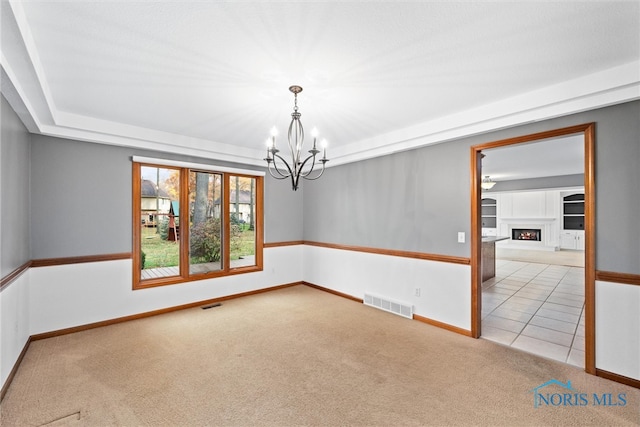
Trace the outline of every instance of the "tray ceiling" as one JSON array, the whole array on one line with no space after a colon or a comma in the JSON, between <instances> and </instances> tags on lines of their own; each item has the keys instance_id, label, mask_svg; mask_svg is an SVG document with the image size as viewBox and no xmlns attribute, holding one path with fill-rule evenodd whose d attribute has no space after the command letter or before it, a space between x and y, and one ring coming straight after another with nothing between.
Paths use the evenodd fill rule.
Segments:
<instances>
[{"instance_id":1,"label":"tray ceiling","mask_svg":"<svg viewBox=\"0 0 640 427\"><path fill-rule=\"evenodd\" d=\"M303 86L298 105L307 131L316 126L329 141L330 166L521 124L640 98L640 2L249 2L166 2L27 1L2 3L2 91L32 132L95 142L140 147L262 166L265 139L274 124L284 136L294 99L287 89L292 83Z\"/></svg>"}]
</instances>

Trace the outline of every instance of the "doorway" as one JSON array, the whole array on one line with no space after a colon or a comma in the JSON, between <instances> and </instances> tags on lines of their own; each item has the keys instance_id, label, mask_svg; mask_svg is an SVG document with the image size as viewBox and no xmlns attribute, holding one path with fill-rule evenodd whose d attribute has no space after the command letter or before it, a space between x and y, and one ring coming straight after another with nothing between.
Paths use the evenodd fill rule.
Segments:
<instances>
[{"instance_id":1,"label":"doorway","mask_svg":"<svg viewBox=\"0 0 640 427\"><path fill-rule=\"evenodd\" d=\"M503 147L517 147L524 144L574 135L581 135L584 141L584 295L584 348L585 356L584 365L587 372L595 374L595 314L594 310L595 290L595 251L594 242L595 232L594 209L595 205L594 164L595 124L591 123L575 126L477 145L471 147L471 192L472 196L471 257L472 302L471 312L472 326L472 336L477 338L481 336L482 314L483 252L482 223L482 165L483 150L487 152L492 149ZM487 248L485 244L485 266ZM544 244L536 240L535 244ZM529 234L524 234L527 239ZM542 231L543 237L546 232Z\"/></svg>"}]
</instances>

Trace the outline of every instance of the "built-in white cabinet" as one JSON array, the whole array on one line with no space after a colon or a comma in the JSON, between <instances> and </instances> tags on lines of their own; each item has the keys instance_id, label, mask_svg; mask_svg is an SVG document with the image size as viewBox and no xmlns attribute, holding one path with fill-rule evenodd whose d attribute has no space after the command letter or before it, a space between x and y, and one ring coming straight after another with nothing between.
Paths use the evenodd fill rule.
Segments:
<instances>
[{"instance_id":1,"label":"built-in white cabinet","mask_svg":"<svg viewBox=\"0 0 640 427\"><path fill-rule=\"evenodd\" d=\"M546 191L530 191L501 193L496 195L498 211L497 220L497 236L508 236L510 240L503 242L502 246L507 246L523 249L547 250L551 251L559 249L559 236L560 198L559 191L553 190ZM536 241L522 241L512 236L521 229L537 231L541 239Z\"/></svg>"},{"instance_id":2,"label":"built-in white cabinet","mask_svg":"<svg viewBox=\"0 0 640 427\"><path fill-rule=\"evenodd\" d=\"M497 235L497 228L484 228L483 226L482 231L482 236L485 237L496 237Z\"/></svg>"},{"instance_id":3,"label":"built-in white cabinet","mask_svg":"<svg viewBox=\"0 0 640 427\"><path fill-rule=\"evenodd\" d=\"M488 197L486 198L482 198L481 203L481 208L482 236L497 236L497 227L496 223L497 219L497 199Z\"/></svg>"},{"instance_id":4,"label":"built-in white cabinet","mask_svg":"<svg viewBox=\"0 0 640 427\"><path fill-rule=\"evenodd\" d=\"M576 232L576 249L584 251L585 249L585 235L584 231L578 231L580 232Z\"/></svg>"},{"instance_id":5,"label":"built-in white cabinet","mask_svg":"<svg viewBox=\"0 0 640 427\"><path fill-rule=\"evenodd\" d=\"M558 249L585 250L584 213L584 189L578 188L571 189L558 189L487 193L483 194L481 202L482 236L504 236L510 239L500 242L500 246L507 247L553 251ZM537 239L524 239L520 237L522 231L536 233Z\"/></svg>"},{"instance_id":6,"label":"built-in white cabinet","mask_svg":"<svg viewBox=\"0 0 640 427\"><path fill-rule=\"evenodd\" d=\"M584 192L562 192L562 224L560 248L572 250L585 250L584 214Z\"/></svg>"},{"instance_id":7,"label":"built-in white cabinet","mask_svg":"<svg viewBox=\"0 0 640 427\"><path fill-rule=\"evenodd\" d=\"M563 196L563 230L584 230L584 220L585 206L584 202L585 198L584 193L574 193Z\"/></svg>"},{"instance_id":8,"label":"built-in white cabinet","mask_svg":"<svg viewBox=\"0 0 640 427\"><path fill-rule=\"evenodd\" d=\"M559 209L558 191L528 191L526 192L519 192L499 194L497 198L499 207L498 218L557 218Z\"/></svg>"},{"instance_id":9,"label":"built-in white cabinet","mask_svg":"<svg viewBox=\"0 0 640 427\"><path fill-rule=\"evenodd\" d=\"M585 235L584 231L580 230L563 230L560 234L560 245L561 249L576 250L585 250Z\"/></svg>"}]
</instances>

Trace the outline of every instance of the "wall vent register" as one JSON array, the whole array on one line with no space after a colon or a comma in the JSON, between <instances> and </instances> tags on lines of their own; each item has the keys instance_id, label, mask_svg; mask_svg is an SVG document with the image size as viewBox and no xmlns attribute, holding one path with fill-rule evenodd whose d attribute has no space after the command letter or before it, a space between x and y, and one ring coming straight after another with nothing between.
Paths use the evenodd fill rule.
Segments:
<instances>
[{"instance_id":1,"label":"wall vent register","mask_svg":"<svg viewBox=\"0 0 640 427\"><path fill-rule=\"evenodd\" d=\"M404 317L411 319L413 319L413 309L412 305L392 300L387 298L365 293L363 301L364 304L370 306Z\"/></svg>"}]
</instances>

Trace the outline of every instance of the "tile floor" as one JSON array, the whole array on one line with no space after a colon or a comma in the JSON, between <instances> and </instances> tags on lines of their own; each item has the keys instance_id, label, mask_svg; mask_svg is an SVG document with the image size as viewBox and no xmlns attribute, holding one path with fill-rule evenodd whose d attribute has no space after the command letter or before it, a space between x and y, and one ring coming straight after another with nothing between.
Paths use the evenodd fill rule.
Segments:
<instances>
[{"instance_id":1,"label":"tile floor","mask_svg":"<svg viewBox=\"0 0 640 427\"><path fill-rule=\"evenodd\" d=\"M584 268L497 259L496 264L496 277L483 282L482 299L482 338L525 351L584 368Z\"/></svg>"}]
</instances>

